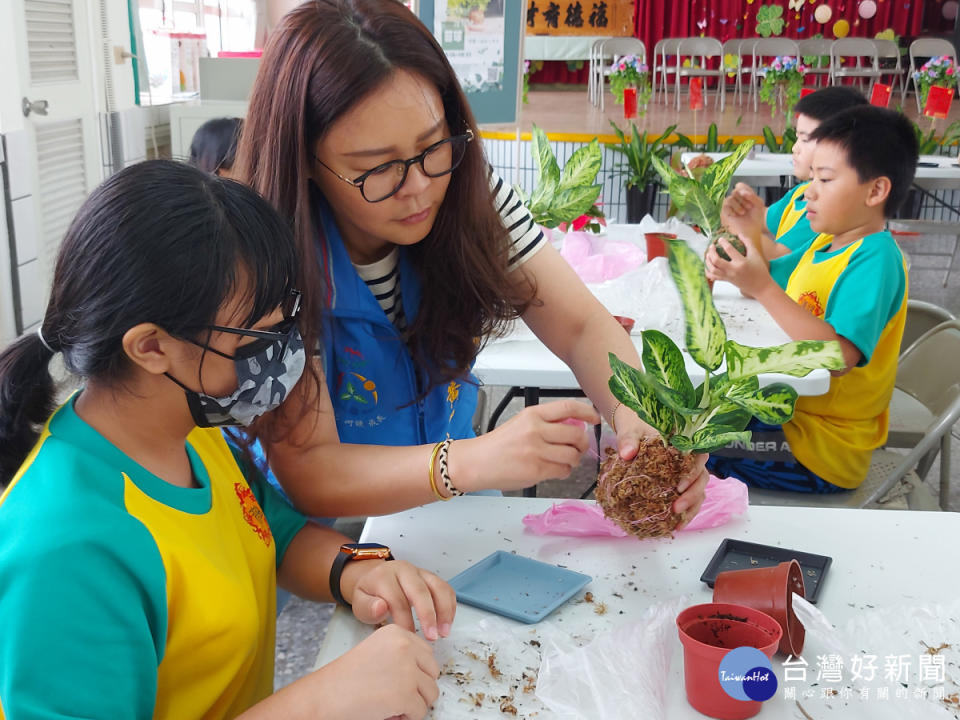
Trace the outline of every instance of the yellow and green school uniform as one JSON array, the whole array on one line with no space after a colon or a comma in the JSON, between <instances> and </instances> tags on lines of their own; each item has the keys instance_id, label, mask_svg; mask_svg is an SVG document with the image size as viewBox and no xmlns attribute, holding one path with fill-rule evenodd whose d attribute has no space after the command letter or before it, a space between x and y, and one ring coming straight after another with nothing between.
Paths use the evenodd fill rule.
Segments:
<instances>
[{"instance_id":1,"label":"yellow and green school uniform","mask_svg":"<svg viewBox=\"0 0 960 720\"><path fill-rule=\"evenodd\" d=\"M36 445L0 500L0 719L115 718L231 718L272 693L275 626L276 571L289 543L306 521L259 477L248 482L218 429L196 429L187 437L186 450L198 488L172 486L137 464L76 415L72 398L50 418Z\"/></svg>"},{"instance_id":2,"label":"yellow and green school uniform","mask_svg":"<svg viewBox=\"0 0 960 720\"><path fill-rule=\"evenodd\" d=\"M811 229L807 215L807 204L804 194L809 184L809 180L796 186L782 198L767 209L766 218L767 229L776 242L789 248L790 254L770 260L770 273L774 280L783 287L796 263L797 258L789 259L792 254L801 250L818 234Z\"/></svg>"},{"instance_id":3,"label":"yellow and green school uniform","mask_svg":"<svg viewBox=\"0 0 960 720\"><path fill-rule=\"evenodd\" d=\"M886 231L869 235L838 250L830 250L832 236L818 235L803 251L787 256L795 259L784 290L793 300L832 326L836 333L850 341L860 350L862 357L858 365L844 375L832 377L826 395L799 397L794 418L782 427L793 455L807 468L832 484L845 488L855 488L866 478L873 450L887 441L889 404L895 381L900 343L905 322L908 284L904 258L891 235Z\"/></svg>"}]
</instances>

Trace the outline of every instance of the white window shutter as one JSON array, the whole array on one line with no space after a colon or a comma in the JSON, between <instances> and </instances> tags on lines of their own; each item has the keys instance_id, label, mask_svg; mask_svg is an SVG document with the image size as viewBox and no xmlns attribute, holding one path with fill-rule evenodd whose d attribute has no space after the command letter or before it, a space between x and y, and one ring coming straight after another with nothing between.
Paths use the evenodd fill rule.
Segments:
<instances>
[{"instance_id":1,"label":"white window shutter","mask_svg":"<svg viewBox=\"0 0 960 720\"><path fill-rule=\"evenodd\" d=\"M47 267L52 270L56 255L66 230L87 195L83 128L81 119L73 119L36 126L36 145L38 161L38 190L42 229L42 251Z\"/></svg>"},{"instance_id":2,"label":"white window shutter","mask_svg":"<svg viewBox=\"0 0 960 720\"><path fill-rule=\"evenodd\" d=\"M27 41L31 84L38 84L64 82L78 79L78 67L73 8L73 0L24 0L27 34Z\"/></svg>"}]
</instances>

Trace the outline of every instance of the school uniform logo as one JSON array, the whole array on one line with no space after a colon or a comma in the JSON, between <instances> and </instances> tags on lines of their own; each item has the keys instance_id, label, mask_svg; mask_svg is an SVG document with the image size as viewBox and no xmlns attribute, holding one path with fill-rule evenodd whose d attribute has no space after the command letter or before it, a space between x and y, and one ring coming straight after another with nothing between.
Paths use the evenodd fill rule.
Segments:
<instances>
[{"instance_id":1,"label":"school uniform logo","mask_svg":"<svg viewBox=\"0 0 960 720\"><path fill-rule=\"evenodd\" d=\"M816 291L808 291L801 294L797 300L798 304L806 309L817 318L823 318L825 313L824 308L820 300Z\"/></svg>"},{"instance_id":2,"label":"school uniform logo","mask_svg":"<svg viewBox=\"0 0 960 720\"><path fill-rule=\"evenodd\" d=\"M234 485L235 493L239 501L244 519L266 546L270 547L272 540L272 534L265 516L255 496L250 488L237 481Z\"/></svg>"}]
</instances>

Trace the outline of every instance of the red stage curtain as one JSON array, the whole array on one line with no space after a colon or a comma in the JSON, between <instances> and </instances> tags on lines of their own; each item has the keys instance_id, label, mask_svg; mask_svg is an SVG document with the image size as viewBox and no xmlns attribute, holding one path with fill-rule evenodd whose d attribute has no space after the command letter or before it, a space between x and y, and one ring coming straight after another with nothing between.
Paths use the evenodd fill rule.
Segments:
<instances>
[{"instance_id":1,"label":"red stage curtain","mask_svg":"<svg viewBox=\"0 0 960 720\"><path fill-rule=\"evenodd\" d=\"M693 0L689 2L671 2L667 0L636 0L635 35L644 41L649 54L662 37L689 37L701 35L716 37L722 42L732 38L756 36L756 16L758 8L764 5L778 5L784 8L785 25L782 37L807 38L820 33L826 38L834 39L833 24L841 19L847 20L850 26L849 36L873 37L879 32L891 27L898 36L916 36L922 33L924 22L924 0L875 0L877 8L876 15L868 20L858 17L859 0L804 0L801 11L789 9L789 0ZM540 71L531 74L530 81L534 83L587 83L587 68L571 73L566 63L549 61ZM831 19L825 26L815 21L812 13L821 4L828 4L834 12ZM927 25L938 25L931 13L938 13L939 5L934 3L937 10L927 9Z\"/></svg>"}]
</instances>

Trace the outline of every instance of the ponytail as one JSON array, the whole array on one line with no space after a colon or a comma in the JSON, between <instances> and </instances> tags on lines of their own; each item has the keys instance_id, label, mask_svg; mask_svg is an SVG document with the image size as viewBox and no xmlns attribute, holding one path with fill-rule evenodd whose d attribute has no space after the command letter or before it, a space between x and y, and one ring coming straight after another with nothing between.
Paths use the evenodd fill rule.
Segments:
<instances>
[{"instance_id":1,"label":"ponytail","mask_svg":"<svg viewBox=\"0 0 960 720\"><path fill-rule=\"evenodd\" d=\"M54 355L37 333L28 333L0 353L0 488L5 487L17 472L39 437L41 428L53 411L55 403L55 382L49 371L49 362Z\"/></svg>"}]
</instances>

